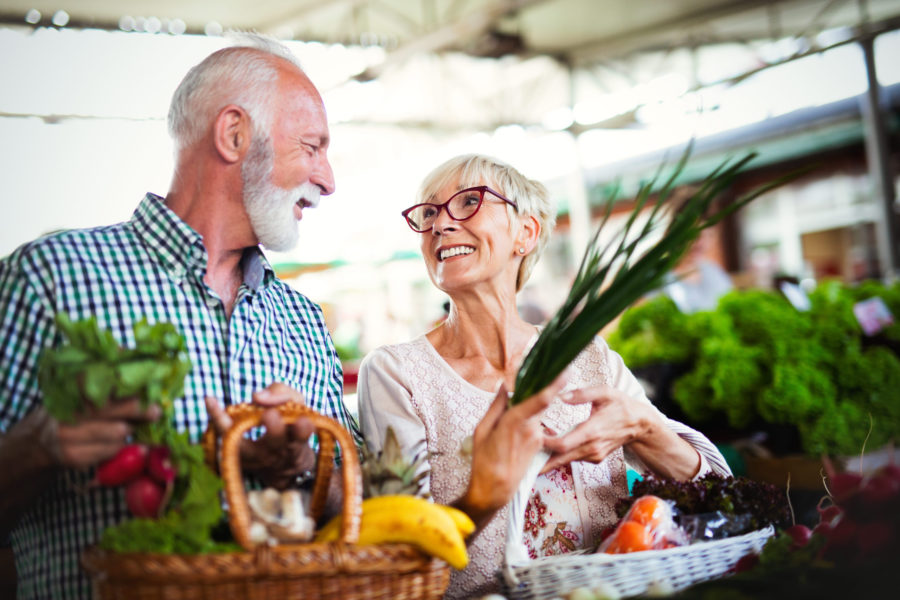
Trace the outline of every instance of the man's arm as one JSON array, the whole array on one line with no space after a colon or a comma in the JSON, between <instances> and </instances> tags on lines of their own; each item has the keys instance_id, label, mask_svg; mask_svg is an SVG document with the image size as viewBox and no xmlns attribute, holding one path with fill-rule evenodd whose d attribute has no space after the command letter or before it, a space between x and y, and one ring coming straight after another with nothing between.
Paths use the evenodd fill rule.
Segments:
<instances>
[{"instance_id":1,"label":"man's arm","mask_svg":"<svg viewBox=\"0 0 900 600\"><path fill-rule=\"evenodd\" d=\"M51 445L49 441L55 434L52 420L42 408L34 411L16 425L0 438L0 510L0 538L7 536L25 509L33 503L50 482L56 470L57 460L48 449Z\"/></svg>"},{"instance_id":2,"label":"man's arm","mask_svg":"<svg viewBox=\"0 0 900 600\"><path fill-rule=\"evenodd\" d=\"M141 408L140 400L132 399L110 401L102 409L92 409L80 415L74 424L59 423L41 407L34 409L0 438L0 523L0 538L8 533L21 515L47 487L60 469L67 468L85 470L114 456L127 442L135 425L159 419L161 409L154 405L145 410Z\"/></svg>"}]
</instances>

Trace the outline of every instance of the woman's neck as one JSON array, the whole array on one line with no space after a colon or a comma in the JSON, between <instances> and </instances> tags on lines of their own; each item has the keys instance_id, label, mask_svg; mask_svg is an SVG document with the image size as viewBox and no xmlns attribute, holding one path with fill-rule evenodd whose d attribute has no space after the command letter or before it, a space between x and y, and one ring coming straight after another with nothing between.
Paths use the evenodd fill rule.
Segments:
<instances>
[{"instance_id":1,"label":"woman's neck","mask_svg":"<svg viewBox=\"0 0 900 600\"><path fill-rule=\"evenodd\" d=\"M449 315L441 325L427 334L429 340L441 356L465 378L475 383L467 373L471 368L473 374L486 369L485 377L501 377L509 383L516 373L526 348L535 333L535 327L519 316L514 295L505 299L498 296L454 298Z\"/></svg>"}]
</instances>

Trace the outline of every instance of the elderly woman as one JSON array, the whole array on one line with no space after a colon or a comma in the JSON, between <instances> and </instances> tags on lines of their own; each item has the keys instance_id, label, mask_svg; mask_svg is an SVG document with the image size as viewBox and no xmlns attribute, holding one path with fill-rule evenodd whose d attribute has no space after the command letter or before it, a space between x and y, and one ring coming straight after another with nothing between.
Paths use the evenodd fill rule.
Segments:
<instances>
[{"instance_id":1,"label":"elderly woman","mask_svg":"<svg viewBox=\"0 0 900 600\"><path fill-rule=\"evenodd\" d=\"M508 504L534 455L544 448L552 455L533 487L526 511L523 542L532 558L596 546L600 531L616 522L615 501L627 494L626 465L685 480L710 472L730 473L720 453L703 435L664 416L649 402L637 380L600 336L579 355L556 384L509 410L505 402L522 359L538 336L538 329L519 316L515 297L528 278L554 227L555 209L544 186L523 176L511 166L486 156L468 155L451 159L428 174L420 189L418 203L402 213L418 236L426 267L433 283L450 297L450 314L441 324L411 342L377 348L361 364L358 390L362 430L371 448L380 448L388 426L392 426L403 446L410 449L424 442L430 457L430 490L435 501L464 509L480 528L469 542L470 566L452 576L447 598L470 598L496 590L508 520Z\"/></svg>"}]
</instances>

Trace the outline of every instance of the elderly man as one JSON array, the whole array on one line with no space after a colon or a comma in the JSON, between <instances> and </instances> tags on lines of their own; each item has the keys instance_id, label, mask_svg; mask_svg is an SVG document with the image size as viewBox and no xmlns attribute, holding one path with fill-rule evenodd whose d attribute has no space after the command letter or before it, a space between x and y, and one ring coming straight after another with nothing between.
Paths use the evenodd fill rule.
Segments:
<instances>
[{"instance_id":1,"label":"elderly man","mask_svg":"<svg viewBox=\"0 0 900 600\"><path fill-rule=\"evenodd\" d=\"M148 193L129 221L113 226L56 233L22 246L0 264L0 383L0 539L9 534L16 560L20 598L89 598L89 582L77 566L80 551L97 540L101 530L128 517L120 489L85 488L95 465L113 456L126 442L135 424L160 417L157 409L142 410L136 400L116 401L71 423L58 423L44 411L36 374L42 350L62 342L53 320L61 311L74 320L93 316L123 344L130 344L131 324L140 319L172 322L185 337L193 370L185 382L185 396L176 400L175 425L196 442L210 419L219 430L229 425L222 406L251 401L270 407L289 400L301 401L344 424L358 438L357 426L342 404L342 371L319 307L278 279L258 246L280 251L294 246L302 213L335 189L327 156L329 133L322 98L289 52L279 44L252 35L247 45L222 49L209 56L189 72L173 95L168 123L177 151L175 172L165 199ZM285 425L272 409L265 415L266 435L242 448L243 471L282 489L315 466L307 422Z\"/></svg>"}]
</instances>

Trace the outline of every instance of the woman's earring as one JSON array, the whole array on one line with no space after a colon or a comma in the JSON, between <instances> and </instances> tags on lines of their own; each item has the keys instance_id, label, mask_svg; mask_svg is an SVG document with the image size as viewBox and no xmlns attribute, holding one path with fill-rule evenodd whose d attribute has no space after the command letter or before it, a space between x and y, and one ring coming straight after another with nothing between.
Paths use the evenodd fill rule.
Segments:
<instances>
[{"instance_id":1,"label":"woman's earring","mask_svg":"<svg viewBox=\"0 0 900 600\"><path fill-rule=\"evenodd\" d=\"M525 253L525 249L524 247L520 247L518 250L518 252L520 255L524 255Z\"/></svg>"}]
</instances>

